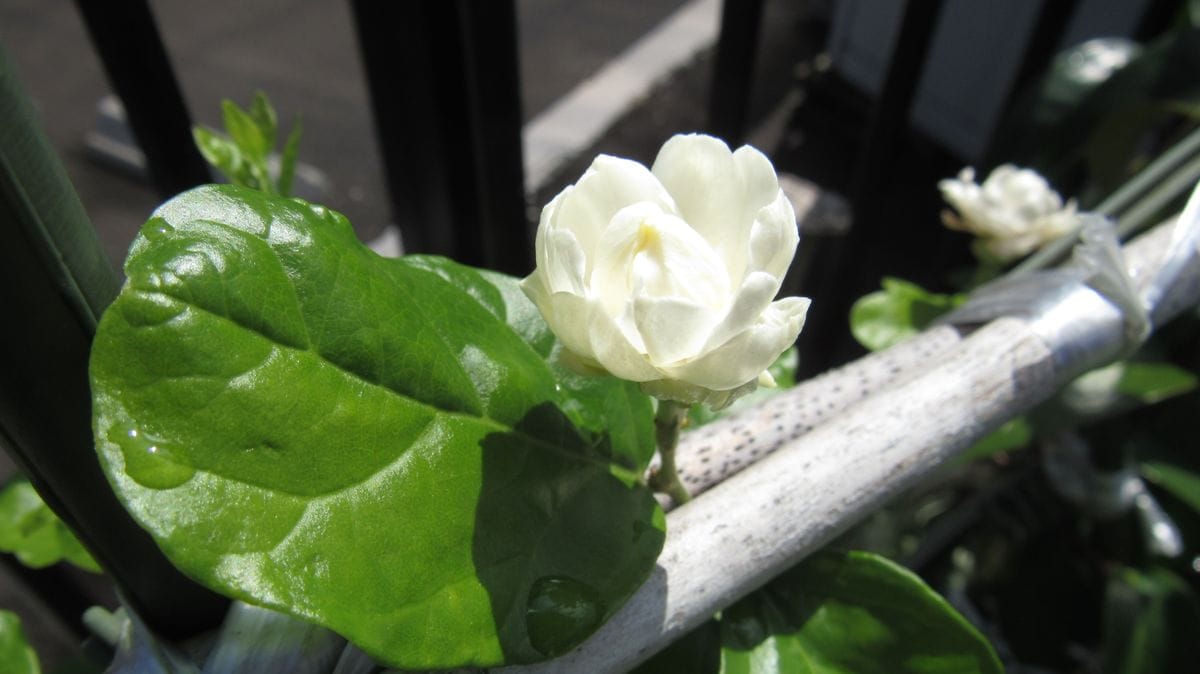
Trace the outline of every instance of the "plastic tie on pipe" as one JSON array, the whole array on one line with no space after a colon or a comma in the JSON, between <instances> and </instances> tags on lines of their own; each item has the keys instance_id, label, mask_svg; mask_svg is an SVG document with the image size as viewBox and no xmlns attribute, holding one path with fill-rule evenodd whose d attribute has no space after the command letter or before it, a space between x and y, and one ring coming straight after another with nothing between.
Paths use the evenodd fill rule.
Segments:
<instances>
[{"instance_id":1,"label":"plastic tie on pipe","mask_svg":"<svg viewBox=\"0 0 1200 674\"><path fill-rule=\"evenodd\" d=\"M1200 265L1200 183L1198 183L1172 229L1171 239L1163 255L1160 270L1142 291L1140 297L1142 304L1147 310L1154 325L1160 325L1188 305L1186 298L1197 296L1189 286L1200 282L1200 274L1196 273Z\"/></svg>"},{"instance_id":2,"label":"plastic tie on pipe","mask_svg":"<svg viewBox=\"0 0 1200 674\"><path fill-rule=\"evenodd\" d=\"M1063 267L1020 275L1002 277L975 290L964 305L939 319L937 323L963 327L977 326L1004 317L1023 318L1051 349L1056 369L1069 378L1114 360L1135 350L1149 334L1151 324L1141 298L1127 272L1112 223L1099 215L1087 215L1084 220L1079 243L1074 249L1071 261Z\"/></svg>"}]
</instances>

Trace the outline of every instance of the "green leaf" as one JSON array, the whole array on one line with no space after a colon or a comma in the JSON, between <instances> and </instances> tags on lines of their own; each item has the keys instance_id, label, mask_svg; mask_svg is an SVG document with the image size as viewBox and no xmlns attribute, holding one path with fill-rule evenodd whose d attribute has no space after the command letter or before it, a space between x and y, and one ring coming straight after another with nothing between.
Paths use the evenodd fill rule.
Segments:
<instances>
[{"instance_id":1,"label":"green leaf","mask_svg":"<svg viewBox=\"0 0 1200 674\"><path fill-rule=\"evenodd\" d=\"M1033 438L1033 430L1032 426L1025 417L1016 417L1003 424L998 428L978 441L955 459L959 462L967 462L1026 447Z\"/></svg>"},{"instance_id":2,"label":"green leaf","mask_svg":"<svg viewBox=\"0 0 1200 674\"><path fill-rule=\"evenodd\" d=\"M825 552L818 553L722 613L722 674L942 673L999 672L1003 670L990 644L944 600L914 574L884 558L865 552Z\"/></svg>"},{"instance_id":3,"label":"green leaf","mask_svg":"<svg viewBox=\"0 0 1200 674\"><path fill-rule=\"evenodd\" d=\"M237 183L243 171L242 167L244 162L240 151L235 143L211 130L196 125L193 129L193 139L198 149L207 162L216 168L230 180Z\"/></svg>"},{"instance_id":4,"label":"green leaf","mask_svg":"<svg viewBox=\"0 0 1200 674\"><path fill-rule=\"evenodd\" d=\"M21 627L20 620L17 615L9 611L0 609L0 670L9 674L39 674L41 670L37 656L28 643Z\"/></svg>"},{"instance_id":5,"label":"green leaf","mask_svg":"<svg viewBox=\"0 0 1200 674\"><path fill-rule=\"evenodd\" d=\"M440 257L428 256L408 256L408 261L438 274L465 291L494 315L508 324L528 345L548 362L563 396L562 409L577 427L588 432L594 448L626 468L640 474L646 469L655 452L654 409L650 397L641 392L637 384L606 375L587 375L574 372L562 364L561 346L535 306L520 289L516 278L495 272L470 268Z\"/></svg>"},{"instance_id":6,"label":"green leaf","mask_svg":"<svg viewBox=\"0 0 1200 674\"><path fill-rule=\"evenodd\" d=\"M1104 616L1105 632L1104 671L1114 674L1149 674L1191 671L1200 659L1200 607L1194 592L1186 581L1165 569L1155 567L1144 573L1131 568L1118 569L1109 582L1105 598Z\"/></svg>"},{"instance_id":7,"label":"green leaf","mask_svg":"<svg viewBox=\"0 0 1200 674\"><path fill-rule=\"evenodd\" d=\"M916 285L898 278L886 277L882 280L882 290L864 296L853 305L850 316L851 332L858 342L870 350L882 350L911 337L925 328L941 315L960 305L964 300L963 296L931 293Z\"/></svg>"},{"instance_id":8,"label":"green leaf","mask_svg":"<svg viewBox=\"0 0 1200 674\"><path fill-rule=\"evenodd\" d=\"M283 196L290 196L292 192L295 170L298 154L298 148L302 133L302 122L297 118L286 140L281 159L277 188L279 194Z\"/></svg>"},{"instance_id":9,"label":"green leaf","mask_svg":"<svg viewBox=\"0 0 1200 674\"><path fill-rule=\"evenodd\" d=\"M1200 513L1200 475L1179 466L1160 461L1153 461L1140 463L1140 471L1143 476L1152 483L1168 492Z\"/></svg>"},{"instance_id":10,"label":"green leaf","mask_svg":"<svg viewBox=\"0 0 1200 674\"><path fill-rule=\"evenodd\" d=\"M266 151L273 149L277 141L277 119L276 112L263 92L259 91L255 93L249 112L250 116L259 130L259 135L263 139Z\"/></svg>"},{"instance_id":11,"label":"green leaf","mask_svg":"<svg viewBox=\"0 0 1200 674\"><path fill-rule=\"evenodd\" d=\"M1145 404L1153 404L1193 390L1197 387L1197 377L1189 371L1166 362L1151 362L1127 361L1116 385L1116 390L1119 394L1133 398Z\"/></svg>"},{"instance_id":12,"label":"green leaf","mask_svg":"<svg viewBox=\"0 0 1200 674\"><path fill-rule=\"evenodd\" d=\"M64 523L47 506L30 483L22 478L9 483L0 493L0 551L14 554L23 564L32 568L42 568L65 560L89 571L100 573L99 566Z\"/></svg>"},{"instance_id":13,"label":"green leaf","mask_svg":"<svg viewBox=\"0 0 1200 674\"><path fill-rule=\"evenodd\" d=\"M537 661L569 650L608 618L649 575L664 539L664 516L647 488L613 476L613 466L563 414L564 400L546 360L487 307L501 294L493 287L484 302L419 260L381 258L359 243L345 217L324 208L222 184L197 188L161 206L134 243L125 266L128 282L100 324L91 361L96 439L103 466L123 503L181 570L220 592L328 626L385 663L415 669ZM445 264L464 277L470 270Z\"/></svg>"},{"instance_id":14,"label":"green leaf","mask_svg":"<svg viewBox=\"0 0 1200 674\"><path fill-rule=\"evenodd\" d=\"M258 163L265 162L266 157L274 143L268 140L258 122L251 114L243 110L233 101L227 99L222 101L223 121L227 131L232 139L251 162Z\"/></svg>"}]
</instances>

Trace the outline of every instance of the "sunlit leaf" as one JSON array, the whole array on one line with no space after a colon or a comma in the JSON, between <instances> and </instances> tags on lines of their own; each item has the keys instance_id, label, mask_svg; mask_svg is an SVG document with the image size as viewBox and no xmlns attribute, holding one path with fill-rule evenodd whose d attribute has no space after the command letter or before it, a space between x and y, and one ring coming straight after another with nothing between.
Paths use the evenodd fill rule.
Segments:
<instances>
[{"instance_id":1,"label":"sunlit leaf","mask_svg":"<svg viewBox=\"0 0 1200 674\"><path fill-rule=\"evenodd\" d=\"M473 271L450 263L382 258L358 242L346 218L320 207L228 185L197 188L161 206L135 242L125 266L128 283L100 323L91 363L96 439L103 466L124 504L180 569L218 591L331 627L383 662L410 669L536 661L570 649L605 621L646 578L663 543L664 517L649 491L611 461L593 435L574 427L548 361L495 313L504 297L494 286L476 282L477 297L438 270L466 279Z\"/></svg>"},{"instance_id":2,"label":"sunlit leaf","mask_svg":"<svg viewBox=\"0 0 1200 674\"><path fill-rule=\"evenodd\" d=\"M252 162L263 162L272 145L263 134L263 130L253 116L240 108L237 104L229 100L222 100L223 122L231 138Z\"/></svg>"},{"instance_id":3,"label":"sunlit leaf","mask_svg":"<svg viewBox=\"0 0 1200 674\"><path fill-rule=\"evenodd\" d=\"M950 605L913 573L879 556L864 552L822 552L812 557L722 613L722 674L861 674L1002 672L1002 668L990 644Z\"/></svg>"},{"instance_id":4,"label":"sunlit leaf","mask_svg":"<svg viewBox=\"0 0 1200 674\"><path fill-rule=\"evenodd\" d=\"M963 296L932 293L912 283L897 278L885 277L882 282L882 290L867 295L856 301L851 310L850 318L851 332L857 341L870 350L882 350L913 336L930 325L935 319L961 304L964 300Z\"/></svg>"},{"instance_id":5,"label":"sunlit leaf","mask_svg":"<svg viewBox=\"0 0 1200 674\"><path fill-rule=\"evenodd\" d=\"M22 478L8 483L0 493L0 551L14 554L23 564L32 568L42 568L65 560L91 572L100 572L99 566L69 529L42 500L30 483Z\"/></svg>"},{"instance_id":6,"label":"sunlit leaf","mask_svg":"<svg viewBox=\"0 0 1200 674\"><path fill-rule=\"evenodd\" d=\"M0 670L8 674L39 674L41 670L37 656L28 643L22 629L20 620L17 615L9 611L0 609Z\"/></svg>"}]
</instances>

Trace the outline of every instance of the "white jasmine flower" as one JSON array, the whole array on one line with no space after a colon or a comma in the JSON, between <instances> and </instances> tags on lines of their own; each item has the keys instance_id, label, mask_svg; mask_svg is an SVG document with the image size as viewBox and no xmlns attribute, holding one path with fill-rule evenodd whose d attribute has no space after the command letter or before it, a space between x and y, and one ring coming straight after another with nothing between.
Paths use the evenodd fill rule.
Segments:
<instances>
[{"instance_id":1,"label":"white jasmine flower","mask_svg":"<svg viewBox=\"0 0 1200 674\"><path fill-rule=\"evenodd\" d=\"M974 169L965 167L955 179L944 179L937 184L944 198L957 212L943 211L942 218L947 227L976 234L987 253L1004 262L1029 254L1037 248L1073 230L1080 221L1074 200L1063 203L1062 198L1051 188L1043 177L1034 171L1006 164L995 168L982 185L975 183Z\"/></svg>"},{"instance_id":2,"label":"white jasmine flower","mask_svg":"<svg viewBox=\"0 0 1200 674\"><path fill-rule=\"evenodd\" d=\"M773 301L793 257L799 239L793 208L780 189L772 164L763 154L747 145L732 153L722 141L705 135L677 135L663 145L651 170L630 160L600 154L577 183L564 189L542 211L536 238L536 270L521 284L568 352L568 362L641 383L644 391L662 398L721 406L759 383L772 383L766 368L797 339L810 301L795 296Z\"/></svg>"}]
</instances>

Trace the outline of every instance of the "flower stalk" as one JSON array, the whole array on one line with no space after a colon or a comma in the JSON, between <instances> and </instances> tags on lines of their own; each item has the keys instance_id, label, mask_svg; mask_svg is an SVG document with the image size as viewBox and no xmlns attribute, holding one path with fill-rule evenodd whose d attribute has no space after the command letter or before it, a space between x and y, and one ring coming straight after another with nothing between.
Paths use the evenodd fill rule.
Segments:
<instances>
[{"instance_id":1,"label":"flower stalk","mask_svg":"<svg viewBox=\"0 0 1200 674\"><path fill-rule=\"evenodd\" d=\"M675 457L675 453L683 423L687 416L688 406L682 403L670 400L660 400L655 419L656 441L661 461L660 467L651 475L649 484L654 490L668 494L679 506L689 501L691 497L679 478Z\"/></svg>"}]
</instances>

